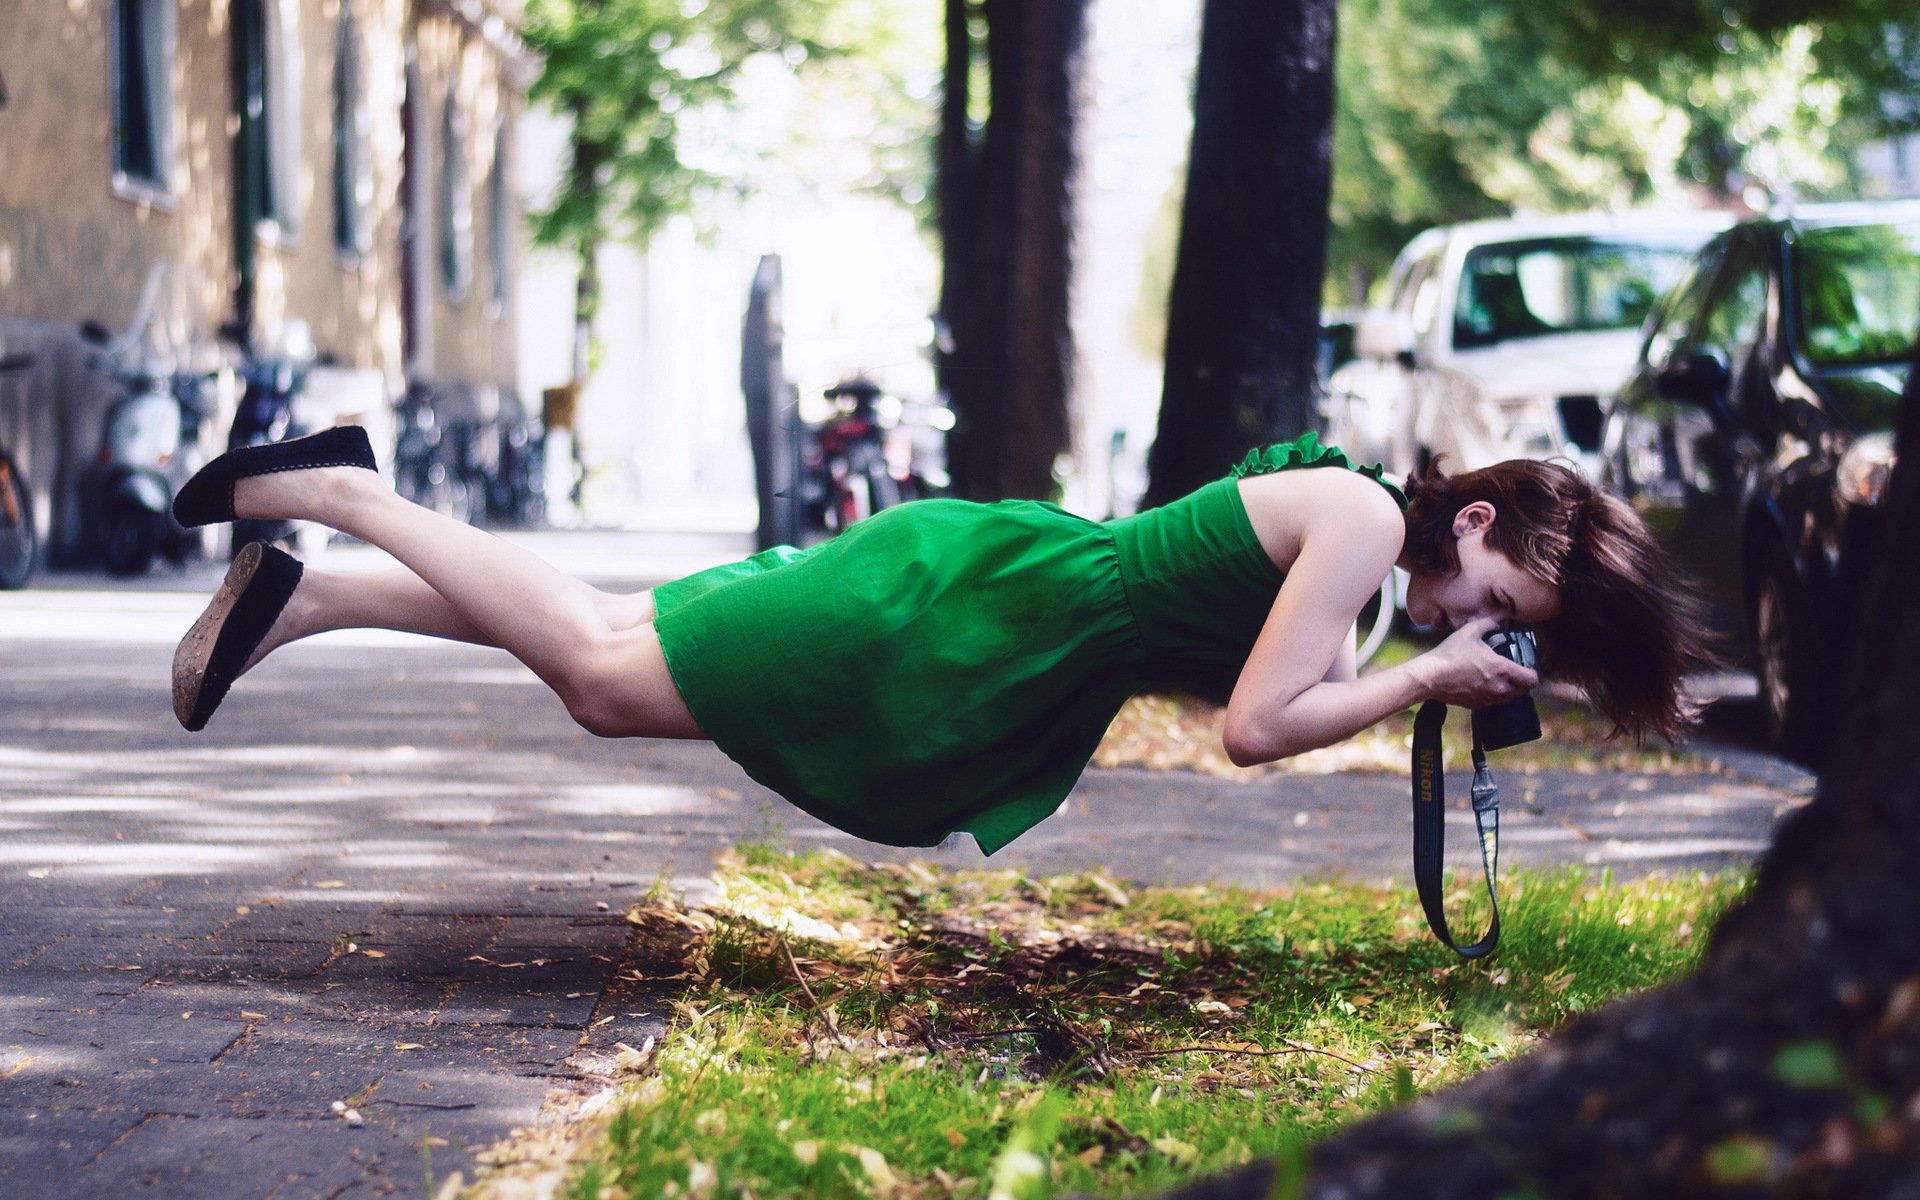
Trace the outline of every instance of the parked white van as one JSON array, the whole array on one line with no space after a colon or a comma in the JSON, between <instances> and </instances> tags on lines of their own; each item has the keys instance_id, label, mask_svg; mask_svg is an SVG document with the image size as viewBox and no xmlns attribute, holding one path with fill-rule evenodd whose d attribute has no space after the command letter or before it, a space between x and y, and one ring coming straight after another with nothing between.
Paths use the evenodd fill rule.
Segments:
<instances>
[{"instance_id":1,"label":"parked white van","mask_svg":"<svg viewBox=\"0 0 1920 1200\"><path fill-rule=\"evenodd\" d=\"M1363 312L1354 329L1354 359L1334 372L1322 404L1330 442L1403 475L1442 453L1456 472L1512 458L1564 458L1598 481L1605 414L1637 358L1643 319L1708 238L1731 224L1731 216L1717 213L1619 213L1486 220L1428 230L1400 253L1385 283L1385 306Z\"/></svg>"}]
</instances>

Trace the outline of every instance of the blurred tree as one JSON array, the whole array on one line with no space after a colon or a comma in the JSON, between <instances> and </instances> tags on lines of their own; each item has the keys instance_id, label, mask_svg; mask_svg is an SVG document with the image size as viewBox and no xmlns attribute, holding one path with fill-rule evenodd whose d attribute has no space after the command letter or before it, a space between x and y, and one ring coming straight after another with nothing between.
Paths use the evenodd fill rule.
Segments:
<instances>
[{"instance_id":1,"label":"blurred tree","mask_svg":"<svg viewBox=\"0 0 1920 1200\"><path fill-rule=\"evenodd\" d=\"M974 499L1051 496L1056 490L1055 461L1069 447L1072 341L1069 323L1073 216L1075 105L1085 32L1087 0L946 0L947 62L940 140L938 201L945 262L939 310L949 332L941 353L942 379L958 421L949 438L948 461L956 493Z\"/></svg>"},{"instance_id":2,"label":"blurred tree","mask_svg":"<svg viewBox=\"0 0 1920 1200\"><path fill-rule=\"evenodd\" d=\"M1146 506L1164 503L1224 474L1250 447L1311 429L1332 146L1335 0L1289 0L1252 4L1234 0L1206 0L1195 88L1195 119L1170 303L1161 413L1150 456Z\"/></svg>"},{"instance_id":3,"label":"blurred tree","mask_svg":"<svg viewBox=\"0 0 1920 1200\"><path fill-rule=\"evenodd\" d=\"M695 5L673 0L528 0L524 35L545 64L529 95L572 119L564 183L550 203L530 214L536 243L568 249L578 261L575 380L589 375L591 333L599 302L598 250L606 242L626 237L644 243L673 215L688 212L739 185L739 181L691 161L682 140L703 111L732 101L742 68L757 54L770 53L793 65L825 52L814 35L822 7L805 0L711 0Z\"/></svg>"},{"instance_id":4,"label":"blurred tree","mask_svg":"<svg viewBox=\"0 0 1920 1200\"><path fill-rule=\"evenodd\" d=\"M1339 64L1329 295L1337 302L1356 298L1410 236L1430 225L1512 212L1709 203L1733 206L1749 199L1847 194L1858 188L1852 155L1865 141L1920 124L1920 16L1891 0L1817 0L1813 2L1640 0L1627 9L1598 4L1538 5L1515 0L1346 0Z\"/></svg>"}]
</instances>

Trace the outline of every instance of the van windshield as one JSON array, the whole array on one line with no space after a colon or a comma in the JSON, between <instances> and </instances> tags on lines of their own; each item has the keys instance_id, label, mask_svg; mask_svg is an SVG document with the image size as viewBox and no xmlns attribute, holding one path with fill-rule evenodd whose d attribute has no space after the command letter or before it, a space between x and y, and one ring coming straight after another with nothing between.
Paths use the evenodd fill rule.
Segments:
<instances>
[{"instance_id":1,"label":"van windshield","mask_svg":"<svg viewBox=\"0 0 1920 1200\"><path fill-rule=\"evenodd\" d=\"M1806 230L1791 247L1791 282L1799 321L1798 342L1807 359L1817 367L1861 366L1905 362L1914 356L1916 328L1920 328L1920 221L1895 224L1828 227Z\"/></svg>"},{"instance_id":2,"label":"van windshield","mask_svg":"<svg viewBox=\"0 0 1920 1200\"><path fill-rule=\"evenodd\" d=\"M1480 246L1468 251L1460 280L1453 340L1456 349L1480 348L1511 340L1541 336L1639 327L1656 300L1684 270L1707 235L1678 231L1642 235L1546 238Z\"/></svg>"}]
</instances>

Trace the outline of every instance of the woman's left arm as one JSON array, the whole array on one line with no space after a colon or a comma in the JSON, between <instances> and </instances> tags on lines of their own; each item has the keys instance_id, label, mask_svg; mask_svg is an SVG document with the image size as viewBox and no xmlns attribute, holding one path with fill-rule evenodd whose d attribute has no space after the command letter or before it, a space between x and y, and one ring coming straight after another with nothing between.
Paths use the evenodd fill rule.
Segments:
<instances>
[{"instance_id":1,"label":"woman's left arm","mask_svg":"<svg viewBox=\"0 0 1920 1200\"><path fill-rule=\"evenodd\" d=\"M1226 718L1225 743L1229 759L1242 766L1272 761L1337 742L1426 697L1419 674L1402 666L1355 679L1351 668L1353 620L1390 570L1404 539L1404 526L1396 506L1382 493L1383 506L1328 505L1324 511L1304 513L1299 549L1232 693Z\"/></svg>"}]
</instances>

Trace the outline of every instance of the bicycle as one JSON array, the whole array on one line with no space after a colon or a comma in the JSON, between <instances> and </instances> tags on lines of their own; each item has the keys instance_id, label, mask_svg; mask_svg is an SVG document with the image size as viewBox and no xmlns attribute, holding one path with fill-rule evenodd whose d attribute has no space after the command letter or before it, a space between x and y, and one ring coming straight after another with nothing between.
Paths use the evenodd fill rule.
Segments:
<instances>
[{"instance_id":1,"label":"bicycle","mask_svg":"<svg viewBox=\"0 0 1920 1200\"><path fill-rule=\"evenodd\" d=\"M25 586L32 574L37 552L37 534L28 479L4 444L0 444L0 589L16 590ZM32 364L31 357L24 354L0 355L0 376L26 371Z\"/></svg>"}]
</instances>

